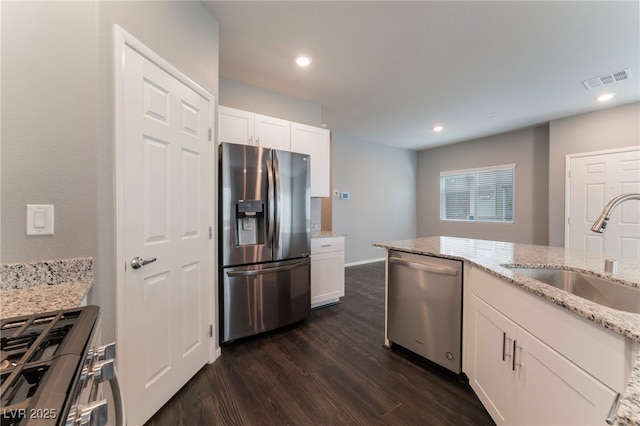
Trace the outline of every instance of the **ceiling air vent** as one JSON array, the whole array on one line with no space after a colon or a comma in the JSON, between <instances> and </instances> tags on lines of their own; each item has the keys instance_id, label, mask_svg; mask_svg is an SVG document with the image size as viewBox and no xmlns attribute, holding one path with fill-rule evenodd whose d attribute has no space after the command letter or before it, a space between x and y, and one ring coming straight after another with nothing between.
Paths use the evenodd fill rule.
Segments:
<instances>
[{"instance_id":1,"label":"ceiling air vent","mask_svg":"<svg viewBox=\"0 0 640 426\"><path fill-rule=\"evenodd\" d=\"M627 80L631 78L631 74L630 69L622 70L596 77L583 81L583 83L587 89L592 89L600 87Z\"/></svg>"}]
</instances>

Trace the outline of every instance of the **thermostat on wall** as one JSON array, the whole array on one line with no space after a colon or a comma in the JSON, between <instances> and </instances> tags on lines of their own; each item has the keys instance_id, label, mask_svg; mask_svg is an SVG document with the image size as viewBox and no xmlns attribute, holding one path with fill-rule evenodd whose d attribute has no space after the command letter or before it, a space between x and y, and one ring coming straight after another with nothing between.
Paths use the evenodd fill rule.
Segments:
<instances>
[{"instance_id":1,"label":"thermostat on wall","mask_svg":"<svg viewBox=\"0 0 640 426\"><path fill-rule=\"evenodd\" d=\"M340 199L344 200L348 200L350 197L348 192L341 192L340 195Z\"/></svg>"}]
</instances>

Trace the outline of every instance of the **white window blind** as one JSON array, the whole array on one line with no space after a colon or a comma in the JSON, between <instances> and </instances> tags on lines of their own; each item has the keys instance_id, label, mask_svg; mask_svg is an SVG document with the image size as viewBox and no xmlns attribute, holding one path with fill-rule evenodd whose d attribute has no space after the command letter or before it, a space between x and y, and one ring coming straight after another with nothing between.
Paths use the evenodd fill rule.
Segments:
<instances>
[{"instance_id":1,"label":"white window blind","mask_svg":"<svg viewBox=\"0 0 640 426\"><path fill-rule=\"evenodd\" d=\"M440 202L441 209L440 220L478 221L493 222L513 222L515 164L511 164L466 170L440 172L441 193Z\"/></svg>"}]
</instances>

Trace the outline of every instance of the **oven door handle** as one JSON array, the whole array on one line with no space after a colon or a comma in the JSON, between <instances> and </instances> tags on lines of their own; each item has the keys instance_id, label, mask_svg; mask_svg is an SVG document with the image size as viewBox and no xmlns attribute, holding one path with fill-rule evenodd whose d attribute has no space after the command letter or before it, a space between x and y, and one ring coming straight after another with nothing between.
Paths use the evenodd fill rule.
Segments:
<instances>
[{"instance_id":1,"label":"oven door handle","mask_svg":"<svg viewBox=\"0 0 640 426\"><path fill-rule=\"evenodd\" d=\"M115 415L116 419L116 426L126 426L126 418L125 413L124 400L119 382L117 370L114 364L114 372L113 376L109 381L114 402Z\"/></svg>"}]
</instances>

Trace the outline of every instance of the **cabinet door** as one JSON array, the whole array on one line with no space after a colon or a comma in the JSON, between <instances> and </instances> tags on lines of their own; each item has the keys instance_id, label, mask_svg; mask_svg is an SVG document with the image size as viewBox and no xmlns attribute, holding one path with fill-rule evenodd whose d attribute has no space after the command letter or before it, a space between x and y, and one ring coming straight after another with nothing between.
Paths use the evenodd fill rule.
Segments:
<instances>
[{"instance_id":1,"label":"cabinet door","mask_svg":"<svg viewBox=\"0 0 640 426\"><path fill-rule=\"evenodd\" d=\"M515 405L515 375L513 369L513 340L517 331L517 326L507 318L473 294L469 300L471 317L469 323L472 328L465 350L469 351L467 355L469 383L497 425L514 423Z\"/></svg>"},{"instance_id":2,"label":"cabinet door","mask_svg":"<svg viewBox=\"0 0 640 426\"><path fill-rule=\"evenodd\" d=\"M310 155L311 159L311 197L330 197L330 134L329 130L305 125L297 123L291 123L291 151L298 152Z\"/></svg>"},{"instance_id":3,"label":"cabinet door","mask_svg":"<svg viewBox=\"0 0 640 426\"><path fill-rule=\"evenodd\" d=\"M596 379L535 337L522 329L519 329L516 341L517 386L516 391L518 403L516 424L547 425L606 425L605 420L614 402L617 393Z\"/></svg>"},{"instance_id":4,"label":"cabinet door","mask_svg":"<svg viewBox=\"0 0 640 426\"><path fill-rule=\"evenodd\" d=\"M264 147L286 151L290 151L290 122L285 120L258 114L255 114L255 136L257 145Z\"/></svg>"},{"instance_id":5,"label":"cabinet door","mask_svg":"<svg viewBox=\"0 0 640 426\"><path fill-rule=\"evenodd\" d=\"M254 114L249 112L222 106L218 106L218 136L219 142L226 142L247 145L256 145L254 137Z\"/></svg>"},{"instance_id":6,"label":"cabinet door","mask_svg":"<svg viewBox=\"0 0 640 426\"><path fill-rule=\"evenodd\" d=\"M329 252L316 254L311 254L311 304L313 308L323 304L335 301L339 298L344 296L344 251Z\"/></svg>"}]
</instances>

